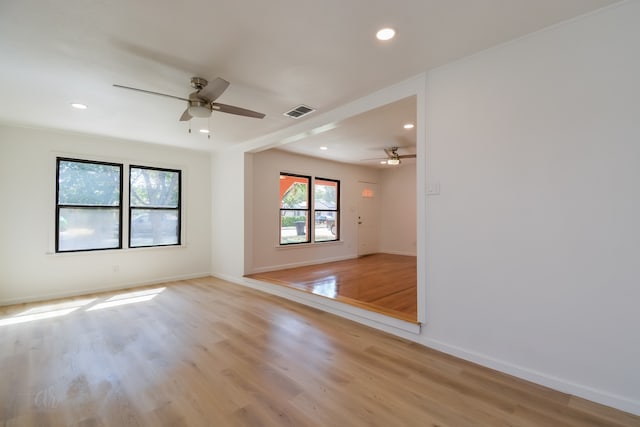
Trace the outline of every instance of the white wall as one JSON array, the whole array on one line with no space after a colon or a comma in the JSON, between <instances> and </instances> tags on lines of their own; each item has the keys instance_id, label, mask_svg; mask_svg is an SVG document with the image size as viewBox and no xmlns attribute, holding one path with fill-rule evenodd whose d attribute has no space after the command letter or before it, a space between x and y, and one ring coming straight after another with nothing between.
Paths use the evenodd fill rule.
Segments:
<instances>
[{"instance_id":1,"label":"white wall","mask_svg":"<svg viewBox=\"0 0 640 427\"><path fill-rule=\"evenodd\" d=\"M245 234L244 229L246 212L245 207L245 174L245 154L241 151L232 150L222 153L211 153L211 189L212 193L211 218L211 273L220 277L241 277L244 273L244 260Z\"/></svg>"},{"instance_id":2,"label":"white wall","mask_svg":"<svg viewBox=\"0 0 640 427\"><path fill-rule=\"evenodd\" d=\"M405 160L400 166L387 168L382 171L380 180L381 210L380 252L402 255L416 256L416 240L417 236L416 229L416 165Z\"/></svg>"},{"instance_id":3,"label":"white wall","mask_svg":"<svg viewBox=\"0 0 640 427\"><path fill-rule=\"evenodd\" d=\"M596 13L429 72L427 91L427 168L430 179L441 184L441 195L428 198L427 225L427 321L423 339L426 343L517 375L640 414L640 231L640 2L634 1Z\"/></svg>"},{"instance_id":4,"label":"white wall","mask_svg":"<svg viewBox=\"0 0 640 427\"><path fill-rule=\"evenodd\" d=\"M77 134L15 127L1 125L0 130L0 193L3 204L0 215L0 305L18 302L113 289L174 279L208 275L210 270L210 166L208 153L174 149L128 141ZM51 253L54 248L55 202L55 157L60 154L67 156L182 169L183 173L183 245L179 247L147 248L60 254Z\"/></svg>"},{"instance_id":5,"label":"white wall","mask_svg":"<svg viewBox=\"0 0 640 427\"><path fill-rule=\"evenodd\" d=\"M359 197L358 180L378 182L380 174L376 169L355 166L298 155L278 150L268 150L253 154L253 180L251 184L253 195L252 217L253 221L253 240L246 249L252 250L253 265L247 266L247 272L256 272L334 260L357 257L357 201ZM279 176L281 172L287 172L340 180L341 204L340 242L329 242L316 244L279 247Z\"/></svg>"}]
</instances>

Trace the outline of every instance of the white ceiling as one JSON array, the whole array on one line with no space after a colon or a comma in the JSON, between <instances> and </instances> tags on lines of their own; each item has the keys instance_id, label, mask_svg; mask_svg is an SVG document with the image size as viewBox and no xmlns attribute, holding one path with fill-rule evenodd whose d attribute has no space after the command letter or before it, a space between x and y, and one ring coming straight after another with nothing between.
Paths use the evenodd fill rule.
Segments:
<instances>
[{"instance_id":1,"label":"white ceiling","mask_svg":"<svg viewBox=\"0 0 640 427\"><path fill-rule=\"evenodd\" d=\"M278 147L278 149L308 156L319 157L335 161L351 163L363 166L381 168L393 168L398 167L379 163L387 158L384 148L398 147L397 153L401 155L410 154L416 154L416 128L405 129L404 124L416 124L416 96L412 96L365 112L336 123L332 123L315 128L302 139ZM400 167L406 164L414 163L416 159L402 159ZM326 146L326 151L320 148Z\"/></svg>"},{"instance_id":2,"label":"white ceiling","mask_svg":"<svg viewBox=\"0 0 640 427\"><path fill-rule=\"evenodd\" d=\"M205 150L213 150L252 139L299 123L281 114L300 102L318 109L321 113L442 64L610 4L616 0L298 0L242 1L202 0L162 1L152 0L9 0L0 2L0 122L67 130ZM231 86L217 101L267 113L263 121L215 112L210 124L214 132L211 140L198 132L187 134L188 124L177 121L185 106L182 101L113 88L114 83L185 97L192 91L188 81L193 75L211 79L219 76L231 82ZM383 44L373 37L377 29L388 25L397 29L397 38ZM70 102L83 102L90 107L84 111L71 109ZM193 128L207 127L207 119L194 119Z\"/></svg>"}]
</instances>

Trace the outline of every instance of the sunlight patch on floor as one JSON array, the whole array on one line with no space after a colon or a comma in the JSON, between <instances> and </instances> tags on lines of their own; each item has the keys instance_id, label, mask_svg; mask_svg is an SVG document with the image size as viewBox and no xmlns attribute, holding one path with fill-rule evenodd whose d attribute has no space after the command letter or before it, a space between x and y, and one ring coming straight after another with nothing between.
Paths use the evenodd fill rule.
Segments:
<instances>
[{"instance_id":1,"label":"sunlight patch on floor","mask_svg":"<svg viewBox=\"0 0 640 427\"><path fill-rule=\"evenodd\" d=\"M152 299L167 288L161 287L163 288L157 288L131 292L115 295L104 302L95 305L87 309L86 311L91 311L103 309L118 306L147 301Z\"/></svg>"},{"instance_id":2,"label":"sunlight patch on floor","mask_svg":"<svg viewBox=\"0 0 640 427\"><path fill-rule=\"evenodd\" d=\"M0 326L17 324L39 320L59 317L67 315L83 307L90 305L85 311L91 311L135 303L148 301L154 298L166 289L166 287L160 288L146 289L117 294L107 299L103 302L93 305L92 304L100 299L94 298L77 299L56 303L36 306L4 319L0 319Z\"/></svg>"},{"instance_id":3,"label":"sunlight patch on floor","mask_svg":"<svg viewBox=\"0 0 640 427\"><path fill-rule=\"evenodd\" d=\"M5 319L0 319L0 326L3 326L28 322L38 320L50 318L63 316L68 314L78 309L79 307L57 310L33 314L12 317Z\"/></svg>"}]
</instances>

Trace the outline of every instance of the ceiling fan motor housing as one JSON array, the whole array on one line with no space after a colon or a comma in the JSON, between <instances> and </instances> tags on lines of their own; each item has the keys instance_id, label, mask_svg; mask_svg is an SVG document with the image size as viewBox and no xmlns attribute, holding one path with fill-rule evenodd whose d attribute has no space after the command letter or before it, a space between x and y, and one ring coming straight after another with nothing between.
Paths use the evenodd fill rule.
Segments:
<instances>
[{"instance_id":1,"label":"ceiling fan motor housing","mask_svg":"<svg viewBox=\"0 0 640 427\"><path fill-rule=\"evenodd\" d=\"M191 80L191 86L195 89L199 91L203 89L206 85L207 87L208 82L206 79L197 77L192 77Z\"/></svg>"}]
</instances>

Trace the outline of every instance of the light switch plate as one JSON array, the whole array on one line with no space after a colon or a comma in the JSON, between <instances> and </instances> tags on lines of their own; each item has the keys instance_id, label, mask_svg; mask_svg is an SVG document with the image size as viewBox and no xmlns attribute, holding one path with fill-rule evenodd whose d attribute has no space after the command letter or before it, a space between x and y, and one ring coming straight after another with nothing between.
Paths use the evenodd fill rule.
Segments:
<instances>
[{"instance_id":1,"label":"light switch plate","mask_svg":"<svg viewBox=\"0 0 640 427\"><path fill-rule=\"evenodd\" d=\"M439 195L440 193L440 183L438 182L431 182L427 184L427 189L426 194L429 195Z\"/></svg>"}]
</instances>

